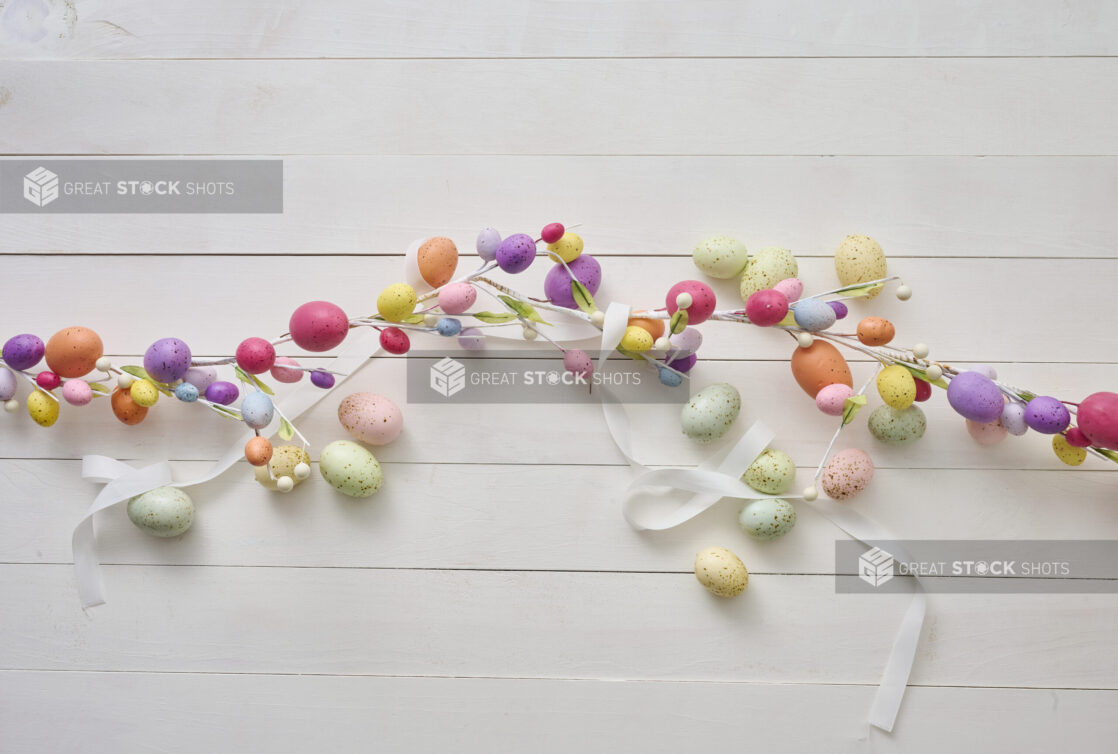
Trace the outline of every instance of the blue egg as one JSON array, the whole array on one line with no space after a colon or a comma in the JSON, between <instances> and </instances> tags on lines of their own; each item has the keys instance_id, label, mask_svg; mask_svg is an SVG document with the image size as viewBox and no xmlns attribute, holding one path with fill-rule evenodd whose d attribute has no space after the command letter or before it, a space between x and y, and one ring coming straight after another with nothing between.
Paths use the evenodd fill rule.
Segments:
<instances>
[{"instance_id":1,"label":"blue egg","mask_svg":"<svg viewBox=\"0 0 1118 754\"><path fill-rule=\"evenodd\" d=\"M793 310L796 324L808 332L816 332L825 330L834 324L836 320L836 312L829 304L817 299L808 298L795 302Z\"/></svg>"},{"instance_id":2,"label":"blue egg","mask_svg":"<svg viewBox=\"0 0 1118 754\"><path fill-rule=\"evenodd\" d=\"M248 426L254 429L261 429L269 425L274 415L274 404L268 395L260 390L248 393L241 402L241 414L244 421Z\"/></svg>"},{"instance_id":3,"label":"blue egg","mask_svg":"<svg viewBox=\"0 0 1118 754\"><path fill-rule=\"evenodd\" d=\"M681 375L664 367L659 370L659 378L662 384L671 387L677 387L682 383L683 379Z\"/></svg>"},{"instance_id":4,"label":"blue egg","mask_svg":"<svg viewBox=\"0 0 1118 754\"><path fill-rule=\"evenodd\" d=\"M200 394L198 388L193 384L184 382L175 387L174 392L175 396L181 401L189 403L194 402L198 399Z\"/></svg>"},{"instance_id":5,"label":"blue egg","mask_svg":"<svg viewBox=\"0 0 1118 754\"><path fill-rule=\"evenodd\" d=\"M455 318L445 317L438 321L436 328L440 335L450 337L458 335L462 331L461 321Z\"/></svg>"}]
</instances>

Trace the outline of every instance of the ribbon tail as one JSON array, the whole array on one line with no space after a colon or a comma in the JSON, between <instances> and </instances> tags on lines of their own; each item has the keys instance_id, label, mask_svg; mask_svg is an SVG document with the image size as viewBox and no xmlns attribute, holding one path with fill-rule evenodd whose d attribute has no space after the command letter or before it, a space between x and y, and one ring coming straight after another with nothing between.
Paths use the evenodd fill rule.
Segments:
<instances>
[{"instance_id":1,"label":"ribbon tail","mask_svg":"<svg viewBox=\"0 0 1118 754\"><path fill-rule=\"evenodd\" d=\"M869 717L870 724L887 732L892 731L907 687L926 612L927 596L918 580L915 592L899 627L882 679L874 698Z\"/></svg>"},{"instance_id":2,"label":"ribbon tail","mask_svg":"<svg viewBox=\"0 0 1118 754\"><path fill-rule=\"evenodd\" d=\"M83 609L105 604L103 579L96 550L95 534L92 515L90 513L75 527L72 538L74 569L78 593Z\"/></svg>"}]
</instances>

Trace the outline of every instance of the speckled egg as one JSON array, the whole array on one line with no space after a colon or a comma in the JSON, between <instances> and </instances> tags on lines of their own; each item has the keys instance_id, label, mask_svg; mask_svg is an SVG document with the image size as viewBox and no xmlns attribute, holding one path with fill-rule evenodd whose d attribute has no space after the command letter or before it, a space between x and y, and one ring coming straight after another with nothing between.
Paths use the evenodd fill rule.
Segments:
<instances>
[{"instance_id":1,"label":"speckled egg","mask_svg":"<svg viewBox=\"0 0 1118 754\"><path fill-rule=\"evenodd\" d=\"M999 420L987 423L978 423L968 419L964 421L968 432L975 441L980 445L987 446L993 446L1003 441L1007 435L1007 431Z\"/></svg>"},{"instance_id":2,"label":"speckled egg","mask_svg":"<svg viewBox=\"0 0 1118 754\"><path fill-rule=\"evenodd\" d=\"M647 331L654 339L659 338L664 335L666 328L666 320L662 319L658 319L635 317L630 317L628 321L628 326L636 326Z\"/></svg>"},{"instance_id":3,"label":"speckled egg","mask_svg":"<svg viewBox=\"0 0 1118 754\"><path fill-rule=\"evenodd\" d=\"M39 426L50 427L57 421L60 413L60 406L59 401L49 396L41 390L36 389L28 396L26 404L29 415Z\"/></svg>"},{"instance_id":4,"label":"speckled egg","mask_svg":"<svg viewBox=\"0 0 1118 754\"><path fill-rule=\"evenodd\" d=\"M491 227L486 227L480 231L477 237L475 247L478 254L484 261L493 261L502 239L500 233L495 229Z\"/></svg>"},{"instance_id":5,"label":"speckled egg","mask_svg":"<svg viewBox=\"0 0 1118 754\"><path fill-rule=\"evenodd\" d=\"M256 390L248 393L241 402L241 414L246 425L254 429L262 429L268 426L274 418L275 409L272 399L262 391Z\"/></svg>"},{"instance_id":6,"label":"speckled egg","mask_svg":"<svg viewBox=\"0 0 1118 754\"><path fill-rule=\"evenodd\" d=\"M373 496L380 488L383 481L383 474L380 466L373 454L361 445L350 441L341 440L330 443L322 450L319 460L319 470L325 480L338 491L350 497L363 498Z\"/></svg>"},{"instance_id":7,"label":"speckled egg","mask_svg":"<svg viewBox=\"0 0 1118 754\"><path fill-rule=\"evenodd\" d=\"M755 490L767 494L782 494L791 489L795 481L796 467L792 459L783 451L772 449L768 449L755 459L740 479Z\"/></svg>"},{"instance_id":8,"label":"speckled egg","mask_svg":"<svg viewBox=\"0 0 1118 754\"><path fill-rule=\"evenodd\" d=\"M500 269L511 274L519 273L527 269L534 261L537 249L534 239L526 234L518 233L503 239L496 253L496 260Z\"/></svg>"},{"instance_id":9,"label":"speckled egg","mask_svg":"<svg viewBox=\"0 0 1118 754\"><path fill-rule=\"evenodd\" d=\"M132 399L130 390L115 388L111 395L110 402L112 411L118 420L127 425L134 425L140 423L146 416L149 409L139 405Z\"/></svg>"},{"instance_id":10,"label":"speckled egg","mask_svg":"<svg viewBox=\"0 0 1118 754\"><path fill-rule=\"evenodd\" d=\"M293 342L304 350L314 352L328 351L343 342L348 333L349 325L347 316L342 308L328 301L312 301L301 305L295 310L289 320L289 329Z\"/></svg>"},{"instance_id":11,"label":"speckled egg","mask_svg":"<svg viewBox=\"0 0 1118 754\"><path fill-rule=\"evenodd\" d=\"M1079 466L1084 462L1087 456L1087 452L1084 448L1071 445L1062 434L1054 434L1052 441L1052 447L1055 454L1060 461L1065 464L1071 466Z\"/></svg>"},{"instance_id":12,"label":"speckled egg","mask_svg":"<svg viewBox=\"0 0 1118 754\"><path fill-rule=\"evenodd\" d=\"M916 387L913 375L902 366L894 364L881 369L876 378L876 386L879 394L886 404L896 409L901 410L910 407L916 398Z\"/></svg>"},{"instance_id":13,"label":"speckled egg","mask_svg":"<svg viewBox=\"0 0 1118 754\"><path fill-rule=\"evenodd\" d=\"M729 598L739 595L747 588L749 574L743 562L733 552L721 547L709 547L698 553L695 560L694 567L696 578L706 589L716 596Z\"/></svg>"},{"instance_id":14,"label":"speckled egg","mask_svg":"<svg viewBox=\"0 0 1118 754\"><path fill-rule=\"evenodd\" d=\"M185 342L177 338L170 337L157 340L147 349L143 361L144 369L154 380L164 383L172 383L184 377L191 368L191 350Z\"/></svg>"},{"instance_id":15,"label":"speckled egg","mask_svg":"<svg viewBox=\"0 0 1118 754\"><path fill-rule=\"evenodd\" d=\"M841 416L844 412L846 399L854 395L853 387L840 383L823 386L815 396L817 408L823 413L832 416Z\"/></svg>"},{"instance_id":16,"label":"speckled egg","mask_svg":"<svg viewBox=\"0 0 1118 754\"><path fill-rule=\"evenodd\" d=\"M748 253L746 247L742 242L727 236L713 236L705 240L695 247L692 253L693 262L703 273L711 277L721 279L729 279L737 277L746 268L748 261Z\"/></svg>"},{"instance_id":17,"label":"speckled egg","mask_svg":"<svg viewBox=\"0 0 1118 754\"><path fill-rule=\"evenodd\" d=\"M244 453L246 459L252 466L261 467L268 463L271 459L274 449L271 443L267 438L260 436L254 436L245 444Z\"/></svg>"},{"instance_id":18,"label":"speckled egg","mask_svg":"<svg viewBox=\"0 0 1118 754\"><path fill-rule=\"evenodd\" d=\"M585 351L578 349L567 349L564 353L564 366L566 370L572 374L584 377L588 377L593 374L594 366L592 359Z\"/></svg>"},{"instance_id":19,"label":"speckled egg","mask_svg":"<svg viewBox=\"0 0 1118 754\"><path fill-rule=\"evenodd\" d=\"M798 301L792 309L796 325L810 332L817 332L825 330L834 324L836 320L836 312L827 303L817 299L808 298Z\"/></svg>"},{"instance_id":20,"label":"speckled egg","mask_svg":"<svg viewBox=\"0 0 1118 754\"><path fill-rule=\"evenodd\" d=\"M417 295L415 289L406 283L395 283L386 288L378 295L377 306L378 312L387 322L400 322L413 313L417 300Z\"/></svg>"},{"instance_id":21,"label":"speckled egg","mask_svg":"<svg viewBox=\"0 0 1118 754\"><path fill-rule=\"evenodd\" d=\"M559 240L547 245L548 255L551 260L557 263L559 259L569 264L580 256L583 251L584 245L583 239L577 234L567 231Z\"/></svg>"},{"instance_id":22,"label":"speckled egg","mask_svg":"<svg viewBox=\"0 0 1118 754\"><path fill-rule=\"evenodd\" d=\"M696 353L702 345L703 339L701 331L696 328L690 327L686 327L683 331L670 336L670 343L676 356L687 356Z\"/></svg>"},{"instance_id":23,"label":"speckled egg","mask_svg":"<svg viewBox=\"0 0 1118 754\"><path fill-rule=\"evenodd\" d=\"M310 464L311 458L302 447L288 444L273 448L271 459L266 464L255 469L255 480L268 489L277 490L276 480L283 477L291 478L295 486L304 481L295 475L295 469L300 464Z\"/></svg>"},{"instance_id":24,"label":"speckled egg","mask_svg":"<svg viewBox=\"0 0 1118 754\"><path fill-rule=\"evenodd\" d=\"M427 240L418 248L417 261L420 275L427 284L435 288L442 286L449 282L452 278L456 269L458 260L458 250L451 239L444 237L435 237Z\"/></svg>"},{"instance_id":25,"label":"speckled egg","mask_svg":"<svg viewBox=\"0 0 1118 754\"><path fill-rule=\"evenodd\" d=\"M627 326L618 345L618 349L636 353L642 353L651 349L654 342L654 339L648 331L638 326Z\"/></svg>"},{"instance_id":26,"label":"speckled egg","mask_svg":"<svg viewBox=\"0 0 1118 754\"><path fill-rule=\"evenodd\" d=\"M973 371L965 371L951 378L947 390L948 401L954 410L965 418L983 424L998 420L1001 416L1005 406L1002 393L995 383L984 375Z\"/></svg>"},{"instance_id":27,"label":"speckled egg","mask_svg":"<svg viewBox=\"0 0 1118 754\"><path fill-rule=\"evenodd\" d=\"M837 453L828 461L821 478L821 486L826 494L835 500L845 500L853 497L864 490L873 477L874 465L868 454L858 449L847 449Z\"/></svg>"},{"instance_id":28,"label":"speckled egg","mask_svg":"<svg viewBox=\"0 0 1118 754\"><path fill-rule=\"evenodd\" d=\"M597 294L602 280L602 271L599 262L589 254L583 254L566 265L557 264L548 271L544 283L544 294L554 304L572 309L578 308L571 289L571 275L586 287L591 295Z\"/></svg>"},{"instance_id":29,"label":"speckled egg","mask_svg":"<svg viewBox=\"0 0 1118 754\"><path fill-rule=\"evenodd\" d=\"M14 372L6 366L0 365L0 402L10 400L15 396L18 389L18 382Z\"/></svg>"},{"instance_id":30,"label":"speckled egg","mask_svg":"<svg viewBox=\"0 0 1118 754\"><path fill-rule=\"evenodd\" d=\"M274 363L270 371L271 377L278 382L290 384L297 383L301 380L304 374L303 370L290 368L300 366L298 362L293 358L280 356L276 358Z\"/></svg>"},{"instance_id":31,"label":"speckled egg","mask_svg":"<svg viewBox=\"0 0 1118 754\"><path fill-rule=\"evenodd\" d=\"M772 246L762 248L755 253L745 269L740 282L740 292L743 303L753 293L760 290L775 288L782 280L798 277L798 265L791 251L784 248Z\"/></svg>"},{"instance_id":32,"label":"speckled egg","mask_svg":"<svg viewBox=\"0 0 1118 754\"><path fill-rule=\"evenodd\" d=\"M852 387L852 375L845 359L835 346L821 339L817 339L807 348L797 347L793 352L790 362L791 369L794 377L802 389L814 399L826 385L841 384Z\"/></svg>"},{"instance_id":33,"label":"speckled egg","mask_svg":"<svg viewBox=\"0 0 1118 754\"><path fill-rule=\"evenodd\" d=\"M88 405L93 400L93 392L89 382L78 379L72 379L65 382L61 390L63 398L71 405L78 406Z\"/></svg>"},{"instance_id":34,"label":"speckled egg","mask_svg":"<svg viewBox=\"0 0 1118 754\"><path fill-rule=\"evenodd\" d=\"M752 538L760 540L770 540L785 536L796 524L796 512L794 506L787 501L779 498L770 498L746 502L739 515L739 523L744 532Z\"/></svg>"},{"instance_id":35,"label":"speckled egg","mask_svg":"<svg viewBox=\"0 0 1118 754\"><path fill-rule=\"evenodd\" d=\"M891 342L895 335L895 327L889 320L879 317L866 317L859 322L856 333L858 338L863 344L871 346L881 346Z\"/></svg>"},{"instance_id":36,"label":"speckled egg","mask_svg":"<svg viewBox=\"0 0 1118 754\"><path fill-rule=\"evenodd\" d=\"M84 376L95 369L96 362L103 354L103 344L97 333L88 328L76 326L65 328L57 332L47 341L44 351L46 362L51 371L65 378L76 378Z\"/></svg>"},{"instance_id":37,"label":"speckled egg","mask_svg":"<svg viewBox=\"0 0 1118 754\"><path fill-rule=\"evenodd\" d=\"M1027 402L1024 419L1030 428L1042 434L1054 434L1064 431L1070 424L1070 413L1066 406L1056 398L1049 396L1038 396Z\"/></svg>"},{"instance_id":38,"label":"speckled egg","mask_svg":"<svg viewBox=\"0 0 1118 754\"><path fill-rule=\"evenodd\" d=\"M475 327L469 327L461 330L457 338L458 345L465 350L474 351L485 349L486 344L486 336L483 330Z\"/></svg>"},{"instance_id":39,"label":"speckled egg","mask_svg":"<svg viewBox=\"0 0 1118 754\"><path fill-rule=\"evenodd\" d=\"M1000 419L1002 425L1011 435L1020 436L1025 434L1028 430L1028 425L1025 420L1025 404L1014 401L1009 401L1004 407Z\"/></svg>"},{"instance_id":40,"label":"speckled egg","mask_svg":"<svg viewBox=\"0 0 1118 754\"><path fill-rule=\"evenodd\" d=\"M403 422L402 411L394 402L385 396L369 392L350 394L340 402L338 409L338 419L345 430L356 440L377 446L389 444L402 432Z\"/></svg>"},{"instance_id":41,"label":"speckled egg","mask_svg":"<svg viewBox=\"0 0 1118 754\"><path fill-rule=\"evenodd\" d=\"M132 523L150 535L162 538L176 537L184 533L192 526L194 519L195 505L187 493L176 487L165 486L157 488L130 499L127 505L127 514Z\"/></svg>"},{"instance_id":42,"label":"speckled egg","mask_svg":"<svg viewBox=\"0 0 1118 754\"><path fill-rule=\"evenodd\" d=\"M41 361L45 352L45 345L40 338L32 334L25 333L11 337L5 343L2 349L2 356L6 364L13 369L22 371L30 369Z\"/></svg>"},{"instance_id":43,"label":"speckled egg","mask_svg":"<svg viewBox=\"0 0 1118 754\"><path fill-rule=\"evenodd\" d=\"M870 237L862 235L851 235L846 237L837 249L835 256L835 267L838 278L843 286L847 286L884 278L887 273L887 264L885 255L880 245ZM878 295L881 289L869 294L868 299Z\"/></svg>"},{"instance_id":44,"label":"speckled egg","mask_svg":"<svg viewBox=\"0 0 1118 754\"><path fill-rule=\"evenodd\" d=\"M445 314L461 314L469 310L476 300L477 292L474 286L465 282L459 282L448 285L440 290L437 298L439 306Z\"/></svg>"},{"instance_id":45,"label":"speckled egg","mask_svg":"<svg viewBox=\"0 0 1118 754\"><path fill-rule=\"evenodd\" d=\"M716 383L698 391L683 407L681 413L681 426L685 435L699 443L707 443L722 437L726 433L737 417L741 408L741 399L738 390L728 383Z\"/></svg>"},{"instance_id":46,"label":"speckled egg","mask_svg":"<svg viewBox=\"0 0 1118 754\"><path fill-rule=\"evenodd\" d=\"M216 381L218 376L216 368L211 366L203 366L201 367L191 367L185 374L182 379L186 382L195 386L199 392L204 394L207 388Z\"/></svg>"},{"instance_id":47,"label":"speckled egg","mask_svg":"<svg viewBox=\"0 0 1118 754\"><path fill-rule=\"evenodd\" d=\"M803 290L803 282L798 278L793 277L780 281L772 288L785 296L789 303L795 302L802 296Z\"/></svg>"},{"instance_id":48,"label":"speckled egg","mask_svg":"<svg viewBox=\"0 0 1118 754\"><path fill-rule=\"evenodd\" d=\"M714 312L716 308L716 297L714 292L707 284L694 280L686 280L673 285L665 296L665 304L669 314L674 314L679 308L677 302L680 294L685 293L690 295L693 303L687 308L688 324L697 325L707 320Z\"/></svg>"},{"instance_id":49,"label":"speckled egg","mask_svg":"<svg viewBox=\"0 0 1118 754\"><path fill-rule=\"evenodd\" d=\"M1079 403L1077 414L1077 425L1083 434L1093 445L1107 449L1118 450L1118 393L1103 391L1090 394Z\"/></svg>"},{"instance_id":50,"label":"speckled egg","mask_svg":"<svg viewBox=\"0 0 1118 754\"><path fill-rule=\"evenodd\" d=\"M925 415L919 407L911 405L904 409L899 410L887 405L876 407L868 419L868 427L872 435L879 441L888 445L904 445L914 442L924 435L927 424Z\"/></svg>"}]
</instances>

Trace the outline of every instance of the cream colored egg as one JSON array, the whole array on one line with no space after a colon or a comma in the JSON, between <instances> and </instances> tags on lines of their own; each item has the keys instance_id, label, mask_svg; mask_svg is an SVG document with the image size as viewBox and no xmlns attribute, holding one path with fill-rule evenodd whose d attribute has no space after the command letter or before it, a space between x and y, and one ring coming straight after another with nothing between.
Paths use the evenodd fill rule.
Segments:
<instances>
[{"instance_id":1,"label":"cream colored egg","mask_svg":"<svg viewBox=\"0 0 1118 754\"><path fill-rule=\"evenodd\" d=\"M696 578L706 589L717 596L729 598L739 595L747 588L749 575L745 565L735 554L722 547L709 547L698 553L695 560L694 567Z\"/></svg>"},{"instance_id":2,"label":"cream colored egg","mask_svg":"<svg viewBox=\"0 0 1118 754\"><path fill-rule=\"evenodd\" d=\"M737 277L746 268L748 261L748 253L746 247L742 242L727 236L712 236L696 246L692 253L693 262L706 275L720 279L731 279Z\"/></svg>"},{"instance_id":3,"label":"cream colored egg","mask_svg":"<svg viewBox=\"0 0 1118 754\"><path fill-rule=\"evenodd\" d=\"M772 449L767 449L751 464L740 479L755 490L767 494L783 494L792 488L795 480L796 468L792 459L783 451Z\"/></svg>"},{"instance_id":4,"label":"cream colored egg","mask_svg":"<svg viewBox=\"0 0 1118 754\"><path fill-rule=\"evenodd\" d=\"M835 267L838 278L842 285L846 286L884 278L887 273L887 264L885 255L880 245L870 237L862 235L850 235L843 240L835 254ZM878 295L881 290L880 288L866 297L872 298Z\"/></svg>"},{"instance_id":5,"label":"cream colored egg","mask_svg":"<svg viewBox=\"0 0 1118 754\"><path fill-rule=\"evenodd\" d=\"M132 523L152 536L167 538L178 536L187 531L193 524L195 509L192 499L182 489L166 486L154 489L130 499L127 505L127 514Z\"/></svg>"},{"instance_id":6,"label":"cream colored egg","mask_svg":"<svg viewBox=\"0 0 1118 754\"><path fill-rule=\"evenodd\" d=\"M338 491L348 496L358 498L370 497L380 490L383 480L383 472L375 456L367 449L355 442L344 440L340 440L331 443L322 450L319 460L319 470L325 480Z\"/></svg>"},{"instance_id":7,"label":"cream colored egg","mask_svg":"<svg viewBox=\"0 0 1118 754\"><path fill-rule=\"evenodd\" d=\"M791 251L784 248L772 246L763 248L755 253L745 269L740 282L740 292L742 300L746 301L752 294L760 290L770 289L783 280L798 277L798 265Z\"/></svg>"},{"instance_id":8,"label":"cream colored egg","mask_svg":"<svg viewBox=\"0 0 1118 754\"><path fill-rule=\"evenodd\" d=\"M310 456L301 446L291 445L283 445L274 448L271 459L266 465L255 468L255 479L263 486L271 490L278 490L277 480L286 477L291 478L295 486L299 484L306 478L297 476L296 469L300 464L310 464Z\"/></svg>"},{"instance_id":9,"label":"cream colored egg","mask_svg":"<svg viewBox=\"0 0 1118 754\"><path fill-rule=\"evenodd\" d=\"M681 410L681 428L688 437L701 443L710 442L723 436L740 413L741 399L738 390L727 383L716 383L705 388L696 393Z\"/></svg>"},{"instance_id":10,"label":"cream colored egg","mask_svg":"<svg viewBox=\"0 0 1118 754\"><path fill-rule=\"evenodd\" d=\"M758 540L769 540L781 537L790 532L796 522L796 512L794 506L787 501L779 498L769 498L746 502L739 515L739 523L745 533Z\"/></svg>"},{"instance_id":11,"label":"cream colored egg","mask_svg":"<svg viewBox=\"0 0 1118 754\"><path fill-rule=\"evenodd\" d=\"M871 414L868 421L869 430L878 441L890 445L904 445L914 442L922 437L926 429L926 418L922 410L915 405L899 410L887 405L883 405L876 408Z\"/></svg>"}]
</instances>

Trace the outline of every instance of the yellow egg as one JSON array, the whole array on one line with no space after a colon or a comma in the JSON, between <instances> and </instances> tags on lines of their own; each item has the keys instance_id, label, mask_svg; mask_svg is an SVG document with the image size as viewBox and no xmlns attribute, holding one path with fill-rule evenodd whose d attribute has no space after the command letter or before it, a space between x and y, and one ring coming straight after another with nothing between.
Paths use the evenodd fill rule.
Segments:
<instances>
[{"instance_id":1,"label":"yellow egg","mask_svg":"<svg viewBox=\"0 0 1118 754\"><path fill-rule=\"evenodd\" d=\"M392 322L400 322L413 313L417 300L417 294L413 287L405 283L396 283L385 288L380 294L377 301L377 308L380 315L386 320Z\"/></svg>"},{"instance_id":2,"label":"yellow egg","mask_svg":"<svg viewBox=\"0 0 1118 754\"><path fill-rule=\"evenodd\" d=\"M1055 434L1052 440L1052 447L1055 454L1060 461L1069 466L1077 466L1082 464L1085 460L1088 452L1083 448L1070 445L1062 434Z\"/></svg>"},{"instance_id":3,"label":"yellow egg","mask_svg":"<svg viewBox=\"0 0 1118 754\"><path fill-rule=\"evenodd\" d=\"M642 353L651 349L654 342L652 335L646 330L640 327L634 325L628 326L620 342L619 347L624 350L638 353Z\"/></svg>"},{"instance_id":4,"label":"yellow egg","mask_svg":"<svg viewBox=\"0 0 1118 754\"><path fill-rule=\"evenodd\" d=\"M549 256L554 262L558 263L557 257L568 264L575 260L582 253L584 245L583 241L579 235L571 232L566 232L559 240L547 246L548 251L553 253Z\"/></svg>"},{"instance_id":5,"label":"yellow egg","mask_svg":"<svg viewBox=\"0 0 1118 754\"><path fill-rule=\"evenodd\" d=\"M887 266L885 255L880 245L870 237L862 235L849 235L840 245L835 255L835 267L837 275L842 285L847 286L879 279L886 276ZM866 296L872 298L879 295L881 288Z\"/></svg>"},{"instance_id":6,"label":"yellow egg","mask_svg":"<svg viewBox=\"0 0 1118 754\"><path fill-rule=\"evenodd\" d=\"M159 393L153 383L147 380L141 379L133 382L129 390L130 396L135 403L140 406L146 408L152 406L158 401Z\"/></svg>"},{"instance_id":7,"label":"yellow egg","mask_svg":"<svg viewBox=\"0 0 1118 754\"><path fill-rule=\"evenodd\" d=\"M53 399L41 390L37 389L28 396L27 403L28 413L35 422L41 426L46 427L52 426L58 420L60 409L59 402Z\"/></svg>"},{"instance_id":8,"label":"yellow egg","mask_svg":"<svg viewBox=\"0 0 1118 754\"><path fill-rule=\"evenodd\" d=\"M895 409L902 410L912 405L916 396L916 387L914 378L908 370L898 365L892 365L886 367L879 372L876 382L877 388L880 395L885 403Z\"/></svg>"}]
</instances>

